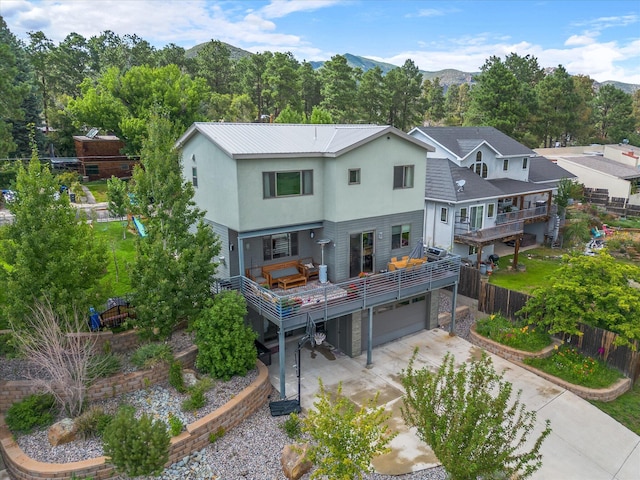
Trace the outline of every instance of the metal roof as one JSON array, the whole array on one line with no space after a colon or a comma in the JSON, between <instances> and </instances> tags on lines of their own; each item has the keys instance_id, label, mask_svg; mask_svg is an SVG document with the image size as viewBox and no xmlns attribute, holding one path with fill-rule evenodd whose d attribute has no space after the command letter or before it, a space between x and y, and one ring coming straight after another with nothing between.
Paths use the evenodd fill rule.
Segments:
<instances>
[{"instance_id":1,"label":"metal roof","mask_svg":"<svg viewBox=\"0 0 640 480\"><path fill-rule=\"evenodd\" d=\"M434 151L432 147L391 126L318 124L289 124L196 122L180 138L176 143L177 146L184 146L194 134L200 133L225 152L232 158L261 158L310 156L315 157L336 157L350 150L384 135L394 135L412 143L427 151Z\"/></svg>"},{"instance_id":2,"label":"metal roof","mask_svg":"<svg viewBox=\"0 0 640 480\"><path fill-rule=\"evenodd\" d=\"M486 144L496 152L498 156L504 157L519 156L532 156L536 154L530 149L493 127L416 127L416 129L435 141L460 159L465 158L468 154L476 149L482 144Z\"/></svg>"}]
</instances>

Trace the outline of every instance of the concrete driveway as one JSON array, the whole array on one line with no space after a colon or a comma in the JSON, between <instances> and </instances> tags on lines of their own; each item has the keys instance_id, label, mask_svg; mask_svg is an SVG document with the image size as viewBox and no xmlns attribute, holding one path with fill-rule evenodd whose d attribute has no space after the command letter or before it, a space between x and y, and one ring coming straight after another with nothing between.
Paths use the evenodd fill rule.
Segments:
<instances>
[{"instance_id":1,"label":"concrete driveway","mask_svg":"<svg viewBox=\"0 0 640 480\"><path fill-rule=\"evenodd\" d=\"M415 347L419 348L416 369L426 365L434 369L440 366L445 353L452 352L458 364L479 357L482 352L479 348L459 337L452 337L440 328L411 335L374 349L372 368L366 368L366 354L352 359L325 346L311 348L308 343L301 349L301 402L303 410L312 408L318 388L318 378L322 379L326 389L333 392L342 381L343 394L359 405L379 392L379 403L392 413L391 426L400 433L391 444L392 452L373 461L376 471L381 474L396 475L422 470L440 464L433 453L403 422L400 412L400 401L403 391L398 374L406 367ZM640 437L584 400L526 370L496 356L491 356L496 371L505 372L505 379L512 383L515 391L522 390L522 400L529 410L537 410L537 434L542 430L546 419L551 421L552 432L542 445L543 466L532 478L538 480L603 479L640 480ZM296 363L295 354L298 338L293 338L287 343L286 392L288 398L295 398L297 391ZM279 367L277 354L272 356L272 364L269 368L273 386L279 387Z\"/></svg>"}]
</instances>

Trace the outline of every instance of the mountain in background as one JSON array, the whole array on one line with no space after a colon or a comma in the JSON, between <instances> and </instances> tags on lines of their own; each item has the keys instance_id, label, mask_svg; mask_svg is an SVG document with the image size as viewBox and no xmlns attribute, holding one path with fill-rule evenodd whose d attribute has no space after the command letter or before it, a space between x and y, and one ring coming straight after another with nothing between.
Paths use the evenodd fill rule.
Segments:
<instances>
[{"instance_id":1,"label":"mountain in background","mask_svg":"<svg viewBox=\"0 0 640 480\"><path fill-rule=\"evenodd\" d=\"M479 74L479 72L465 72L454 69L445 69L437 71L420 71L425 79L433 80L438 77L442 86L446 87L454 84L459 85L465 83L472 84L474 76ZM346 53L344 56L347 60L347 64L353 68L359 68L364 72L379 66L384 75L398 66L378 61L363 57ZM631 94L640 89L640 85L608 80L602 83L594 81L594 85L596 89L603 85L610 84L626 93ZM252 53L223 42L222 42L230 51L230 56L232 60L237 60L241 58L253 55ZM195 57L197 53L205 44L203 43L186 50L185 54L189 58ZM310 63L315 70L320 68L324 65L324 61L311 61Z\"/></svg>"}]
</instances>

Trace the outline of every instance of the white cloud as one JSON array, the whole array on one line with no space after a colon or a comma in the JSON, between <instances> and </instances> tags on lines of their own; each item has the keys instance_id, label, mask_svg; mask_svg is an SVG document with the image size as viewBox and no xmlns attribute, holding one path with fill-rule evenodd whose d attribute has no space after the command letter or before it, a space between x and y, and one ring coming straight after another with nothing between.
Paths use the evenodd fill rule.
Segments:
<instances>
[{"instance_id":1,"label":"white cloud","mask_svg":"<svg viewBox=\"0 0 640 480\"><path fill-rule=\"evenodd\" d=\"M445 15L445 12L441 10L435 9L420 9L417 14L418 17L430 17L441 16Z\"/></svg>"},{"instance_id":2,"label":"white cloud","mask_svg":"<svg viewBox=\"0 0 640 480\"><path fill-rule=\"evenodd\" d=\"M564 45L569 46L575 46L592 44L595 40L591 37L587 35L573 35L565 41Z\"/></svg>"},{"instance_id":3,"label":"white cloud","mask_svg":"<svg viewBox=\"0 0 640 480\"><path fill-rule=\"evenodd\" d=\"M272 0L270 4L258 10L267 18L280 18L296 12L307 11L314 11L323 8L331 7L344 2L343 0Z\"/></svg>"}]
</instances>

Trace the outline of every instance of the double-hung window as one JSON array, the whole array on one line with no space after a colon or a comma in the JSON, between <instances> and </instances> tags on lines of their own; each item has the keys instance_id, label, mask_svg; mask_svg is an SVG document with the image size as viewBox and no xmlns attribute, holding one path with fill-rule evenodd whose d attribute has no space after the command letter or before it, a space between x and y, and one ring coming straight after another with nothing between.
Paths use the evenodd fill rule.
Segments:
<instances>
[{"instance_id":1,"label":"double-hung window","mask_svg":"<svg viewBox=\"0 0 640 480\"><path fill-rule=\"evenodd\" d=\"M395 166L394 168L393 189L413 188L414 180L414 165L406 165L402 166Z\"/></svg>"},{"instance_id":2,"label":"double-hung window","mask_svg":"<svg viewBox=\"0 0 640 480\"><path fill-rule=\"evenodd\" d=\"M264 198L271 198L288 196L313 195L313 170L302 170L300 171L268 172L263 172L263 192Z\"/></svg>"}]
</instances>

